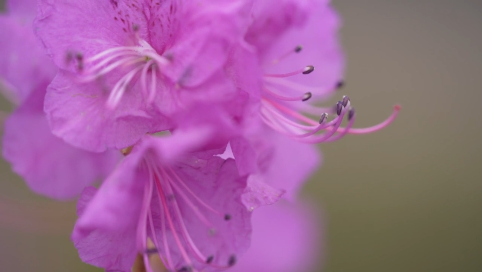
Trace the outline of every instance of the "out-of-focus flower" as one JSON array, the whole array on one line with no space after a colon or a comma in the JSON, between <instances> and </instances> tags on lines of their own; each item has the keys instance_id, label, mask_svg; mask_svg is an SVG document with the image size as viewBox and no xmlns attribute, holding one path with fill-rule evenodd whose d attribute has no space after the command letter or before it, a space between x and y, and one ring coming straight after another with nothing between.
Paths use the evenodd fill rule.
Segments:
<instances>
[{"instance_id":1,"label":"out-of-focus flower","mask_svg":"<svg viewBox=\"0 0 482 272\"><path fill-rule=\"evenodd\" d=\"M39 4L39 13L35 25L36 31L60 71L50 86L46 97L45 110L54 133L73 145L94 151L102 151L110 147L121 149L133 144L146 133L153 133L171 128L169 116L180 109L184 110L194 103L205 101L212 102L231 98L235 89L224 73L223 68L232 44L243 36L238 13L245 13L245 4L235 1L133 1L117 0L109 1L41 0Z\"/></svg>"},{"instance_id":2,"label":"out-of-focus flower","mask_svg":"<svg viewBox=\"0 0 482 272\"><path fill-rule=\"evenodd\" d=\"M230 144L233 154L241 173L249 175L248 182L249 186L248 189L253 190L261 186L268 189L265 191L278 191L266 196L274 197L272 202L274 203L282 194L285 199L295 201L300 189L304 183L320 164L320 156L318 147L294 141L283 135L278 134L266 128L259 131L263 137L258 136L248 139L240 137L231 141ZM247 206L251 209L258 207L257 200L251 201L245 198Z\"/></svg>"},{"instance_id":3,"label":"out-of-focus flower","mask_svg":"<svg viewBox=\"0 0 482 272\"><path fill-rule=\"evenodd\" d=\"M238 272L243 272L247 271L252 272L304 272L311 271L316 263L320 261L321 255L319 241L320 243L320 224L319 219L314 211L308 205L299 203L295 204L284 201L280 201L273 205L263 207L254 212L252 218L253 230L251 246L245 255L240 258L236 266L227 271Z\"/></svg>"},{"instance_id":4,"label":"out-of-focus flower","mask_svg":"<svg viewBox=\"0 0 482 272\"><path fill-rule=\"evenodd\" d=\"M0 16L0 47L2 51L0 55L0 78L4 83L3 90L8 98L19 107L5 121L4 133L2 149L4 158L11 163L14 171L25 179L30 188L35 192L58 199L67 199L78 195L85 187L93 182L106 176L113 168L119 158L119 153L106 152L101 154L89 152L72 147L51 133L43 109L43 103L46 89L48 84L54 77L56 68L38 43L32 29L32 24L35 14L35 1L25 0L12 0L7 2L8 6L8 13Z\"/></svg>"},{"instance_id":5,"label":"out-of-focus flower","mask_svg":"<svg viewBox=\"0 0 482 272\"><path fill-rule=\"evenodd\" d=\"M102 185L98 191L93 187L88 187L83 193L78 204L79 218L72 237L83 261L113 271L130 271L138 252L144 255L144 263L148 263L147 259L150 254L158 254L167 268L174 271L215 271L235 265L238 256L248 248L251 230L250 219L251 215L241 201L241 197L245 192L246 178L238 175L235 162L231 159L225 160L217 156L223 149L206 150L185 155L178 149L190 141L174 135L166 138L146 136L133 148L117 168ZM156 250L148 249L147 243L150 238ZM178 154L176 159L171 153Z\"/></svg>"}]
</instances>

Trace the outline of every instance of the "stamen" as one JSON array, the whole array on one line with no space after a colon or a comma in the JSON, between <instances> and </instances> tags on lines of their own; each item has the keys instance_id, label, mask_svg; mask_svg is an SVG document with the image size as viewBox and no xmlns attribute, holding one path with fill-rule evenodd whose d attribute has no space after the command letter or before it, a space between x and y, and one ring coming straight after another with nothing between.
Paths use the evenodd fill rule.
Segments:
<instances>
[{"instance_id":1,"label":"stamen","mask_svg":"<svg viewBox=\"0 0 482 272\"><path fill-rule=\"evenodd\" d=\"M400 110L401 110L401 106L397 105L395 105L393 109L392 113L387 119L380 123L376 125L370 127L364 128L352 128L346 133L351 134L357 134L355 135L364 134L369 134L380 130L386 127L392 123L397 117ZM331 128L326 129L331 131Z\"/></svg>"},{"instance_id":2,"label":"stamen","mask_svg":"<svg viewBox=\"0 0 482 272\"><path fill-rule=\"evenodd\" d=\"M268 94L273 97L279 100L284 101L305 101L309 100L312 96L313 95L309 92L305 93L301 96L290 97L281 95L278 94L265 87L263 90Z\"/></svg>"},{"instance_id":3,"label":"stamen","mask_svg":"<svg viewBox=\"0 0 482 272\"><path fill-rule=\"evenodd\" d=\"M236 264L237 260L235 255L231 255L228 261L228 266L230 266L230 267Z\"/></svg>"},{"instance_id":4,"label":"stamen","mask_svg":"<svg viewBox=\"0 0 482 272\"><path fill-rule=\"evenodd\" d=\"M266 74L263 76L267 77L282 78L283 78L292 76L300 74L309 74L314 71L314 66L310 65L309 65L301 69L291 72L283 74Z\"/></svg>"},{"instance_id":5,"label":"stamen","mask_svg":"<svg viewBox=\"0 0 482 272\"><path fill-rule=\"evenodd\" d=\"M231 215L230 214L226 214L224 217L225 222L226 221L229 221L231 219Z\"/></svg>"},{"instance_id":6,"label":"stamen","mask_svg":"<svg viewBox=\"0 0 482 272\"><path fill-rule=\"evenodd\" d=\"M120 100L125 90L132 79L142 68L142 66L140 66L134 69L119 80L114 87L109 96L106 104L108 108L112 109L116 107Z\"/></svg>"},{"instance_id":7,"label":"stamen","mask_svg":"<svg viewBox=\"0 0 482 272\"><path fill-rule=\"evenodd\" d=\"M301 73L305 74L309 74L314 71L315 68L313 67L315 66L309 65L306 67L305 67L304 71Z\"/></svg>"},{"instance_id":8,"label":"stamen","mask_svg":"<svg viewBox=\"0 0 482 272\"><path fill-rule=\"evenodd\" d=\"M336 105L336 111L337 115L340 115L344 107L344 106L342 101L338 101Z\"/></svg>"},{"instance_id":9,"label":"stamen","mask_svg":"<svg viewBox=\"0 0 482 272\"><path fill-rule=\"evenodd\" d=\"M214 256L213 255L209 256L206 260L206 264L208 264L212 263L213 259L214 261Z\"/></svg>"},{"instance_id":10,"label":"stamen","mask_svg":"<svg viewBox=\"0 0 482 272\"><path fill-rule=\"evenodd\" d=\"M81 53L77 53L75 56L75 57L77 61L77 69L80 71L82 71L84 67L83 59L83 55Z\"/></svg>"},{"instance_id":11,"label":"stamen","mask_svg":"<svg viewBox=\"0 0 482 272\"><path fill-rule=\"evenodd\" d=\"M351 108L348 114L348 119L349 121L352 120L353 116L354 118L355 112L354 108Z\"/></svg>"},{"instance_id":12,"label":"stamen","mask_svg":"<svg viewBox=\"0 0 482 272\"><path fill-rule=\"evenodd\" d=\"M273 61L273 64L277 64L278 63L282 60L291 55L294 53L298 53L302 51L303 47L300 45L299 45L295 47L294 50L292 49L286 52L279 57Z\"/></svg>"},{"instance_id":13,"label":"stamen","mask_svg":"<svg viewBox=\"0 0 482 272\"><path fill-rule=\"evenodd\" d=\"M158 175L155 176L155 181L157 185L158 195L160 196L162 203L162 207L164 210L168 224L172 232L174 240L176 241L176 243L185 262L191 266L191 261L187 253L182 245L180 238L177 234L176 230L174 226L173 220L167 206L167 203Z\"/></svg>"},{"instance_id":14,"label":"stamen","mask_svg":"<svg viewBox=\"0 0 482 272\"><path fill-rule=\"evenodd\" d=\"M221 216L224 216L224 214L216 210L207 204L198 197L183 181L172 169L170 169L170 173L174 176L179 183L195 200L200 204L210 211Z\"/></svg>"},{"instance_id":15,"label":"stamen","mask_svg":"<svg viewBox=\"0 0 482 272\"><path fill-rule=\"evenodd\" d=\"M303 102L308 100L312 97L312 93L310 92L308 92L304 94L303 97L302 102L303 100Z\"/></svg>"},{"instance_id":16,"label":"stamen","mask_svg":"<svg viewBox=\"0 0 482 272\"><path fill-rule=\"evenodd\" d=\"M321 116L320 121L319 119L319 124L323 124L327 119L328 117L328 113L323 113Z\"/></svg>"},{"instance_id":17,"label":"stamen","mask_svg":"<svg viewBox=\"0 0 482 272\"><path fill-rule=\"evenodd\" d=\"M343 107L346 107L347 105L350 101L349 97L345 95L344 97L343 95L342 101Z\"/></svg>"}]
</instances>

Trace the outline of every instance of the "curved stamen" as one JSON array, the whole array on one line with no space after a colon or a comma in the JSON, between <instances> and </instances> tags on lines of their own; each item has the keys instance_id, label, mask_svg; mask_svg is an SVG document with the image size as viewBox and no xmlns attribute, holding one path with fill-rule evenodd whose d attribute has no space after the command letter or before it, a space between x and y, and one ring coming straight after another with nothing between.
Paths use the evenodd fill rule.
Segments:
<instances>
[{"instance_id":1,"label":"curved stamen","mask_svg":"<svg viewBox=\"0 0 482 272\"><path fill-rule=\"evenodd\" d=\"M330 122L326 123L327 113L322 114L319 122L305 116L294 110L272 100L263 99L260 113L263 121L269 126L275 130L283 134L303 142L309 143L328 142L332 142L340 139L347 134L363 134L375 132L385 127L394 121L398 114L400 106L395 106L392 114L383 122L377 125L368 128L356 129L352 128L355 120L355 111L350 106L350 97L344 96L342 100L336 103L335 110L338 116ZM348 127L341 127L344 116L348 113ZM319 135L316 134L324 129L326 132ZM304 126L303 122L309 124Z\"/></svg>"},{"instance_id":2,"label":"curved stamen","mask_svg":"<svg viewBox=\"0 0 482 272\"><path fill-rule=\"evenodd\" d=\"M288 51L283 54L272 62L273 64L277 64L278 63L282 60L291 55L294 53L298 53L302 51L303 47L300 45L299 45L295 47L295 48Z\"/></svg>"},{"instance_id":3,"label":"curved stamen","mask_svg":"<svg viewBox=\"0 0 482 272\"><path fill-rule=\"evenodd\" d=\"M382 122L376 125L370 127L364 128L350 128L348 132L346 133L351 134L359 135L362 134L367 134L375 132L380 130L386 127L392 123L397 117L400 110L401 110L401 106L399 105L395 105L393 109L392 114L386 119ZM326 129L329 130L333 128L331 128Z\"/></svg>"},{"instance_id":4,"label":"curved stamen","mask_svg":"<svg viewBox=\"0 0 482 272\"><path fill-rule=\"evenodd\" d=\"M124 57L122 58L131 57L135 57L139 58L139 56L136 52L130 51L125 52L121 51L116 53L109 56L97 63L93 62L90 62L90 63L94 64L86 71L83 71L84 74L99 73L101 73L96 70L102 69L101 68L106 65L110 62L117 58ZM89 64L89 62L86 62L86 64ZM103 74L105 73L107 72L103 72Z\"/></svg>"},{"instance_id":5,"label":"curved stamen","mask_svg":"<svg viewBox=\"0 0 482 272\"><path fill-rule=\"evenodd\" d=\"M151 86L148 98L148 103L152 103L154 100L156 94L157 82L157 73L156 75L157 69L156 71L155 67L150 66L152 67L151 80ZM154 64L152 65L154 66Z\"/></svg>"},{"instance_id":6,"label":"curved stamen","mask_svg":"<svg viewBox=\"0 0 482 272\"><path fill-rule=\"evenodd\" d=\"M170 61L164 57L159 55L145 40L138 39L139 46L135 46L115 47L107 49L85 60L82 54L78 54L75 56L80 74L79 80L84 83L96 80L100 77L116 70L122 67L130 69L121 79L116 82L107 100L107 105L110 109L116 107L124 93L127 86L132 80L136 74L140 72L140 78L141 90L146 102L151 103L154 101L156 95L157 81L157 70L168 65ZM67 60L71 60L75 57L70 51L67 56ZM146 82L150 70L150 85Z\"/></svg>"},{"instance_id":7,"label":"curved stamen","mask_svg":"<svg viewBox=\"0 0 482 272\"><path fill-rule=\"evenodd\" d=\"M123 47L114 47L103 51L93 56L88 58L86 61L89 62L93 62L102 58L105 56L115 53L119 53L120 51L124 51L125 53L130 52L139 52L139 46L127 46Z\"/></svg>"},{"instance_id":8,"label":"curved stamen","mask_svg":"<svg viewBox=\"0 0 482 272\"><path fill-rule=\"evenodd\" d=\"M291 97L281 95L276 93L265 87L264 89L263 87L264 92L275 98L279 100L286 101L305 101L309 100L312 96L313 95L309 92L302 94L304 95Z\"/></svg>"},{"instance_id":9,"label":"curved stamen","mask_svg":"<svg viewBox=\"0 0 482 272\"><path fill-rule=\"evenodd\" d=\"M212 212L220 216L224 216L224 213L222 213L213 208L200 199L183 181L171 168L170 171L170 172L184 189L200 204L207 209Z\"/></svg>"},{"instance_id":10,"label":"curved stamen","mask_svg":"<svg viewBox=\"0 0 482 272\"><path fill-rule=\"evenodd\" d=\"M139 56L129 56L122 59L120 59L112 63L106 67L99 71L90 71L83 74L85 75L81 77L81 82L89 82L98 78L101 76L106 74L121 66L127 67L134 64L144 62L144 60L143 59L138 57Z\"/></svg>"},{"instance_id":11,"label":"curved stamen","mask_svg":"<svg viewBox=\"0 0 482 272\"><path fill-rule=\"evenodd\" d=\"M301 69L291 72L283 74L264 74L264 78L265 77L282 78L289 77L296 75L303 74L309 74L315 70L314 66L310 65L307 66Z\"/></svg>"},{"instance_id":12,"label":"curved stamen","mask_svg":"<svg viewBox=\"0 0 482 272\"><path fill-rule=\"evenodd\" d=\"M113 109L119 102L125 90L132 79L143 67L144 66L140 66L135 68L119 80L114 87L109 96L107 102L107 107Z\"/></svg>"},{"instance_id":13,"label":"curved stamen","mask_svg":"<svg viewBox=\"0 0 482 272\"><path fill-rule=\"evenodd\" d=\"M176 230L174 226L173 218L172 218L167 206L167 203L162 186L159 179L158 173L156 170L155 181L159 196L160 196L163 208L166 216L167 222L171 230L174 239L186 264L192 267L192 262L189 257L187 253L182 245L180 238L177 234Z\"/></svg>"},{"instance_id":14,"label":"curved stamen","mask_svg":"<svg viewBox=\"0 0 482 272\"><path fill-rule=\"evenodd\" d=\"M350 109L349 114L348 112L348 117L349 123L348 121L347 127L343 128L338 127L338 134L337 134L326 140L323 142L333 142L338 140L345 136L350 130L353 125L354 124L356 115L355 114L354 109Z\"/></svg>"},{"instance_id":15,"label":"curved stamen","mask_svg":"<svg viewBox=\"0 0 482 272\"><path fill-rule=\"evenodd\" d=\"M281 133L286 135L297 139L302 142L307 142L312 143L319 142L323 142L332 136L340 126L347 111L347 108L342 106L340 101L341 108L340 115L333 120L325 124L327 114L323 114L320 119L320 123L322 123L315 127L298 126L297 123L290 120L281 115L277 115L274 111L271 112L279 117L273 119L281 126L274 126L274 125L266 116L262 116L269 126ZM304 128L309 131L301 134L293 132L288 126L292 126L293 127ZM326 130L329 132L319 135L315 136L315 134L322 130ZM326 129L331 127L333 131Z\"/></svg>"},{"instance_id":16,"label":"curved stamen","mask_svg":"<svg viewBox=\"0 0 482 272\"><path fill-rule=\"evenodd\" d=\"M194 254L195 258L202 263L206 261L207 257L204 256L199 250L193 241L184 223L183 222L182 217L183 219L181 212L177 203L177 201L172 201L173 207L178 219L178 224L181 228L181 234L186 241L189 247ZM166 191L170 194L174 194L170 185L174 183L168 181L165 185L166 185ZM167 178L167 174L163 170L163 175Z\"/></svg>"}]
</instances>

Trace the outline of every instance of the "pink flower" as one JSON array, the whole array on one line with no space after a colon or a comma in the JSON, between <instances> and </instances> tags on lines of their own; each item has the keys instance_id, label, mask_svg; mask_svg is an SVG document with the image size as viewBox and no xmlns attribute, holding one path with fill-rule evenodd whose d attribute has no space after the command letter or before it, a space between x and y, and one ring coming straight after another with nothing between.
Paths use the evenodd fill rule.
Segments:
<instances>
[{"instance_id":1,"label":"pink flower","mask_svg":"<svg viewBox=\"0 0 482 272\"><path fill-rule=\"evenodd\" d=\"M47 85L55 75L56 69L50 59L46 57L40 45L38 45L32 30L32 22L35 15L35 1L25 0L10 0L8 4L8 14L0 16L0 46L2 53L0 57L0 77L6 88L6 96L19 107L6 119L3 140L3 157L11 163L14 171L25 179L30 188L37 193L58 199L69 199L79 194L85 187L93 182L106 176L116 163L119 157L118 152L92 153L72 147L51 133L43 109L43 102Z\"/></svg>"},{"instance_id":2,"label":"pink flower","mask_svg":"<svg viewBox=\"0 0 482 272\"><path fill-rule=\"evenodd\" d=\"M238 13L246 11L244 5L231 1L155 1L139 0L135 1L117 0L106 1L40 0L39 13L35 24L37 32L55 63L61 69L50 86L46 98L45 109L54 134L74 145L94 151L102 151L110 147L121 149L133 144L146 133L153 133L171 128L170 115L180 109L185 110L198 101L217 101L229 98L235 89L224 73L223 68L232 44L242 37Z\"/></svg>"},{"instance_id":3,"label":"pink flower","mask_svg":"<svg viewBox=\"0 0 482 272\"><path fill-rule=\"evenodd\" d=\"M352 128L356 115L349 98L345 95L334 107L324 108L312 104L318 104L330 96L343 85L344 58L339 45L337 34L340 23L337 15L326 0L308 0L298 1L290 0L272 0L255 2L251 15L253 19L247 30L245 37L247 43L239 46L234 52L227 68L239 88L259 99L259 113L264 123L272 129L297 141L307 143L333 142L339 139L348 133L357 134L371 133L388 126L396 117L401 107L395 106L392 114L387 120L373 127L361 129ZM248 64L255 66L257 62L259 68L246 69L242 67ZM345 128L340 126L345 118L349 121ZM313 120L312 115L319 116Z\"/></svg>"},{"instance_id":4,"label":"pink flower","mask_svg":"<svg viewBox=\"0 0 482 272\"><path fill-rule=\"evenodd\" d=\"M266 128L260 131L262 136L247 138L239 137L229 143L237 163L240 173L249 175L248 182L248 190L253 190L260 187L265 188L263 191L272 193L270 194L264 193L262 199L268 198L272 199L271 203L275 202L281 197L291 201L295 201L302 186L317 168L320 164L320 155L317 147L310 145L293 141L287 137L276 133ZM251 201L245 198L245 203L251 210L265 204L265 202L258 199ZM252 200L254 193L249 196Z\"/></svg>"},{"instance_id":5,"label":"pink flower","mask_svg":"<svg viewBox=\"0 0 482 272\"><path fill-rule=\"evenodd\" d=\"M149 254L158 254L167 268L173 271L214 271L234 265L239 255L248 248L251 230L249 213L241 201L246 185L246 179L238 175L235 162L231 159L224 160L215 154L222 153L223 149L214 149L191 153L183 152L201 144L186 139L189 135L178 138L178 134L166 138L144 137L132 150L98 190L92 187L86 188L78 204L79 218L72 237L82 260L110 271L130 271L136 256L139 252L144 255L146 264ZM148 238L155 244L155 250L147 250Z\"/></svg>"},{"instance_id":6,"label":"pink flower","mask_svg":"<svg viewBox=\"0 0 482 272\"><path fill-rule=\"evenodd\" d=\"M252 216L253 232L251 245L246 254L241 257L236 265L228 271L233 272L269 272L273 271L280 272L303 272L312 271L316 262L320 257L320 247L318 243L320 234L320 228L317 216L314 212L312 208L305 204L295 204L284 201L279 201L278 203L258 209Z\"/></svg>"}]
</instances>

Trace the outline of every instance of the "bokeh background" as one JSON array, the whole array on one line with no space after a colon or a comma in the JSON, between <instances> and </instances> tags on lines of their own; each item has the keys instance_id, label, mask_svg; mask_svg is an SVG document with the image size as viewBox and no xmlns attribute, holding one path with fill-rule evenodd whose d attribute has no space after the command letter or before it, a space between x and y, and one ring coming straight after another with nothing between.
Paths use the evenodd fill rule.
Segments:
<instances>
[{"instance_id":1,"label":"bokeh background","mask_svg":"<svg viewBox=\"0 0 482 272\"><path fill-rule=\"evenodd\" d=\"M401 104L403 108L399 119L390 127L373 135L349 136L339 142L319 146L324 155L324 164L307 185L303 195L316 203L324 217L325 251L316 271L335 272L340 271L403 272L448 271L482 271L482 174L481 170L482 148L482 124L479 104L482 94L482 0L332 0L343 19L342 40L348 56L347 86L339 95L348 94L357 110L357 126L369 126L382 120L389 114L394 104ZM4 161L0 162L0 263L2 271L101 271L81 263L68 235L75 220L75 203L55 203L32 194ZM0 105L1 110L8 111L12 109L3 99ZM25 133L34 133L25 128Z\"/></svg>"}]
</instances>

